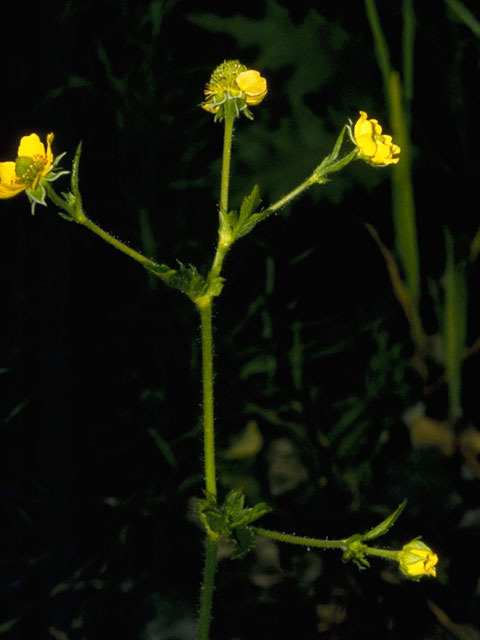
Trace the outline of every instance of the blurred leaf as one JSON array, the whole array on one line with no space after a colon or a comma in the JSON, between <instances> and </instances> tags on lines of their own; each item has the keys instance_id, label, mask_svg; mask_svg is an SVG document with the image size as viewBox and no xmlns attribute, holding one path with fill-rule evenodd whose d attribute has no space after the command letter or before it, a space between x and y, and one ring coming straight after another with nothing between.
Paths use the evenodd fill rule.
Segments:
<instances>
[{"instance_id":1,"label":"blurred leaf","mask_svg":"<svg viewBox=\"0 0 480 640\"><path fill-rule=\"evenodd\" d=\"M476 19L472 12L459 0L445 0L446 3L450 8L459 20L465 24L472 32L476 37L480 38L480 21Z\"/></svg>"},{"instance_id":2,"label":"blurred leaf","mask_svg":"<svg viewBox=\"0 0 480 640\"><path fill-rule=\"evenodd\" d=\"M387 269L389 274L394 294L401 306L409 324L412 338L420 354L425 352L426 338L423 329L417 306L413 300L411 291L401 278L398 265L393 255L380 238L375 228L370 224L364 221L365 226L377 244L386 262Z\"/></svg>"},{"instance_id":3,"label":"blurred leaf","mask_svg":"<svg viewBox=\"0 0 480 640\"><path fill-rule=\"evenodd\" d=\"M222 457L228 460L239 459L256 455L261 449L263 445L263 438L256 421L250 419L243 431L234 438L231 445L227 449L222 452Z\"/></svg>"},{"instance_id":4,"label":"blurred leaf","mask_svg":"<svg viewBox=\"0 0 480 640\"><path fill-rule=\"evenodd\" d=\"M19 620L19 618L14 618L4 623L0 624L0 635L1 635L10 631Z\"/></svg>"},{"instance_id":5,"label":"blurred leaf","mask_svg":"<svg viewBox=\"0 0 480 640\"><path fill-rule=\"evenodd\" d=\"M165 440L160 435L155 429L149 427L148 432L161 452L167 463L174 469L177 465L177 461L175 456L171 448Z\"/></svg>"}]
</instances>

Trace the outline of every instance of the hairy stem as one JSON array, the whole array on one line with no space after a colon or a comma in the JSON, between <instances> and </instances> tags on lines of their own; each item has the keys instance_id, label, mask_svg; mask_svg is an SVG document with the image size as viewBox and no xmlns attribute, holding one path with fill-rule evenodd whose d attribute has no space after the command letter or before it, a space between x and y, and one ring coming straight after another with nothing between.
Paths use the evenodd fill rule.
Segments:
<instances>
[{"instance_id":1,"label":"hairy stem","mask_svg":"<svg viewBox=\"0 0 480 640\"><path fill-rule=\"evenodd\" d=\"M46 186L47 195L55 205L67 212L68 216L62 216L86 227L114 247L139 263L144 267L155 273L161 278L168 273L173 273L173 270L168 269L165 265L161 265L143 255L130 247L107 232L88 218L82 210L75 210L75 214L73 217L71 208L66 200L57 194L48 182Z\"/></svg>"},{"instance_id":2,"label":"hairy stem","mask_svg":"<svg viewBox=\"0 0 480 640\"><path fill-rule=\"evenodd\" d=\"M209 289L206 294L195 301L200 314L201 322L203 402L203 426L205 487L207 495L216 499L217 494L215 448L214 413L213 357L212 311L214 296ZM211 615L217 557L218 541L214 539L207 532L205 562L202 580L199 625L199 640L208 640L211 621ZM230 167L233 127L235 116L233 104L227 103L225 110L224 133L220 195L220 215L228 213ZM219 231L218 244L208 279L211 284L220 274L225 256L230 245L223 240Z\"/></svg>"},{"instance_id":3,"label":"hairy stem","mask_svg":"<svg viewBox=\"0 0 480 640\"><path fill-rule=\"evenodd\" d=\"M218 543L207 536L207 543L202 585L200 606L199 625L199 631L198 636L199 640L209 640L209 635L211 620L211 615L217 557Z\"/></svg>"},{"instance_id":4,"label":"hairy stem","mask_svg":"<svg viewBox=\"0 0 480 640\"><path fill-rule=\"evenodd\" d=\"M205 490L209 496L216 497L217 493L216 480L215 449L214 426L214 404L213 381L213 349L212 326L212 299L208 298L203 300L201 305L198 306L201 320L202 367L203 407L203 422L204 456Z\"/></svg>"},{"instance_id":5,"label":"hairy stem","mask_svg":"<svg viewBox=\"0 0 480 640\"><path fill-rule=\"evenodd\" d=\"M253 527L254 530L258 535L283 542L288 543L301 545L309 547L327 548L331 549L336 548L344 550L347 548L347 539L329 540L325 540L298 536L279 532L257 527Z\"/></svg>"}]
</instances>

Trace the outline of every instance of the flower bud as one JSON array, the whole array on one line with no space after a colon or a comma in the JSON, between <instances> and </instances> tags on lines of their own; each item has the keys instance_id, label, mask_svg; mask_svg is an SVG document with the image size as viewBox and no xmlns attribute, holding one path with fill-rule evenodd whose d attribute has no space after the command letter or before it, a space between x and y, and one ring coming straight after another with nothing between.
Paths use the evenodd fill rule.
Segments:
<instances>
[{"instance_id":1,"label":"flower bud","mask_svg":"<svg viewBox=\"0 0 480 640\"><path fill-rule=\"evenodd\" d=\"M417 538L404 545L398 555L399 567L402 573L409 578L417 580L426 575L436 577L436 565L438 561L438 556L425 544L418 538Z\"/></svg>"}]
</instances>

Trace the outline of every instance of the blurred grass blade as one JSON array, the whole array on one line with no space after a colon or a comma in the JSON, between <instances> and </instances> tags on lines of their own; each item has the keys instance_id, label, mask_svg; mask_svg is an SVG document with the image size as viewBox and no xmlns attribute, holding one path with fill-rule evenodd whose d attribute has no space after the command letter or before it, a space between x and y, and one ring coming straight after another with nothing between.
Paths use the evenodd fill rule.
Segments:
<instances>
[{"instance_id":1,"label":"blurred grass blade","mask_svg":"<svg viewBox=\"0 0 480 640\"><path fill-rule=\"evenodd\" d=\"M392 177L393 219L396 247L406 278L406 282L411 294L413 304L417 305L420 297L420 271L413 188L411 176L411 148L409 130L409 117L403 101L403 93L400 76L391 66L387 41L383 33L374 0L365 0L366 11L374 40L377 60L382 76L385 94L389 109L393 139L401 148L400 162L393 168ZM413 63L414 20L412 3L405 0L403 7L404 24L403 37L403 52L404 74L407 84L406 95L409 104L413 93Z\"/></svg>"},{"instance_id":2,"label":"blurred grass blade","mask_svg":"<svg viewBox=\"0 0 480 640\"><path fill-rule=\"evenodd\" d=\"M149 427L148 432L161 452L166 462L173 468L177 467L177 461L173 451L170 446L159 434L155 429Z\"/></svg>"},{"instance_id":3,"label":"blurred grass blade","mask_svg":"<svg viewBox=\"0 0 480 640\"><path fill-rule=\"evenodd\" d=\"M445 349L445 370L448 386L449 410L449 416L452 421L458 420L462 414L462 367L466 351L467 309L467 291L465 269L463 262L455 262L453 238L447 228L445 232L446 252L446 265L444 281L445 296L444 307L443 329Z\"/></svg>"},{"instance_id":4,"label":"blurred grass blade","mask_svg":"<svg viewBox=\"0 0 480 640\"><path fill-rule=\"evenodd\" d=\"M393 195L393 220L395 231L396 248L400 257L406 276L406 281L416 305L420 297L420 271L415 209L413 187L411 176L411 147L406 113L403 103L400 79L397 72L391 72L389 90L391 109L391 121L394 140L401 148L400 162L393 169L392 177Z\"/></svg>"},{"instance_id":5,"label":"blurred grass blade","mask_svg":"<svg viewBox=\"0 0 480 640\"><path fill-rule=\"evenodd\" d=\"M404 282L401 277L398 265L393 255L381 240L375 228L367 222L363 222L370 234L377 244L385 260L394 293L402 308L410 327L411 336L418 353L423 356L426 349L426 338L417 306L412 298L410 289Z\"/></svg>"},{"instance_id":6,"label":"blurred grass blade","mask_svg":"<svg viewBox=\"0 0 480 640\"><path fill-rule=\"evenodd\" d=\"M479 227L472 241L470 248L470 262L474 262L478 256L480 252L480 227Z\"/></svg>"},{"instance_id":7,"label":"blurred grass blade","mask_svg":"<svg viewBox=\"0 0 480 640\"><path fill-rule=\"evenodd\" d=\"M388 99L388 87L389 79L392 70L387 42L383 33L380 22L375 2L374 0L365 0L366 14L372 31L377 59L383 80L385 93Z\"/></svg>"},{"instance_id":8,"label":"blurred grass blade","mask_svg":"<svg viewBox=\"0 0 480 640\"><path fill-rule=\"evenodd\" d=\"M414 49L415 27L415 17L413 5L413 0L403 0L402 6L403 22L402 53L402 67L404 94L405 103L408 107L407 115L409 115L409 107L413 97L414 75Z\"/></svg>"},{"instance_id":9,"label":"blurred grass blade","mask_svg":"<svg viewBox=\"0 0 480 640\"><path fill-rule=\"evenodd\" d=\"M464 4L458 0L445 0L448 7L452 10L459 20L465 24L473 32L476 37L480 38L480 23Z\"/></svg>"}]
</instances>

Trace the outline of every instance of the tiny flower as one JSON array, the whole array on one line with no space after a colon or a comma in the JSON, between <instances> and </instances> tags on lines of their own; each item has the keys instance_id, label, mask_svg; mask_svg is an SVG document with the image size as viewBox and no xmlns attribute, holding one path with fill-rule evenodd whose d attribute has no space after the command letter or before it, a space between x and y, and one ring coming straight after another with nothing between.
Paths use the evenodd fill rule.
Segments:
<instances>
[{"instance_id":1,"label":"tiny flower","mask_svg":"<svg viewBox=\"0 0 480 640\"><path fill-rule=\"evenodd\" d=\"M406 576L412 579L417 580L426 575L436 577L436 565L438 561L438 557L430 548L417 538L406 544L398 554L399 567L402 573Z\"/></svg>"},{"instance_id":2,"label":"tiny flower","mask_svg":"<svg viewBox=\"0 0 480 640\"><path fill-rule=\"evenodd\" d=\"M21 138L17 153L17 157L15 161L0 162L0 198L4 199L12 197L23 191L25 191L32 205L32 213L36 202L45 205L45 188L42 181L51 181L68 172L54 170L63 154L54 159L51 147L54 136L53 132L48 134L46 140L46 149L36 132Z\"/></svg>"},{"instance_id":3,"label":"tiny flower","mask_svg":"<svg viewBox=\"0 0 480 640\"><path fill-rule=\"evenodd\" d=\"M238 118L241 111L252 120L253 116L247 107L259 104L267 94L267 83L257 70L250 70L237 60L230 60L222 63L215 69L205 89L206 100L200 105L207 111L215 115L215 120L223 120L225 116L225 104L232 100L235 107L235 113Z\"/></svg>"},{"instance_id":4,"label":"tiny flower","mask_svg":"<svg viewBox=\"0 0 480 640\"><path fill-rule=\"evenodd\" d=\"M382 134L382 128L376 119L368 119L367 115L364 111L360 111L360 117L355 124L352 135L351 126L349 129L351 137L358 150L359 156L373 166L385 166L398 163L399 158L392 157L400 153L400 147L392 142L392 137L388 135Z\"/></svg>"}]
</instances>

